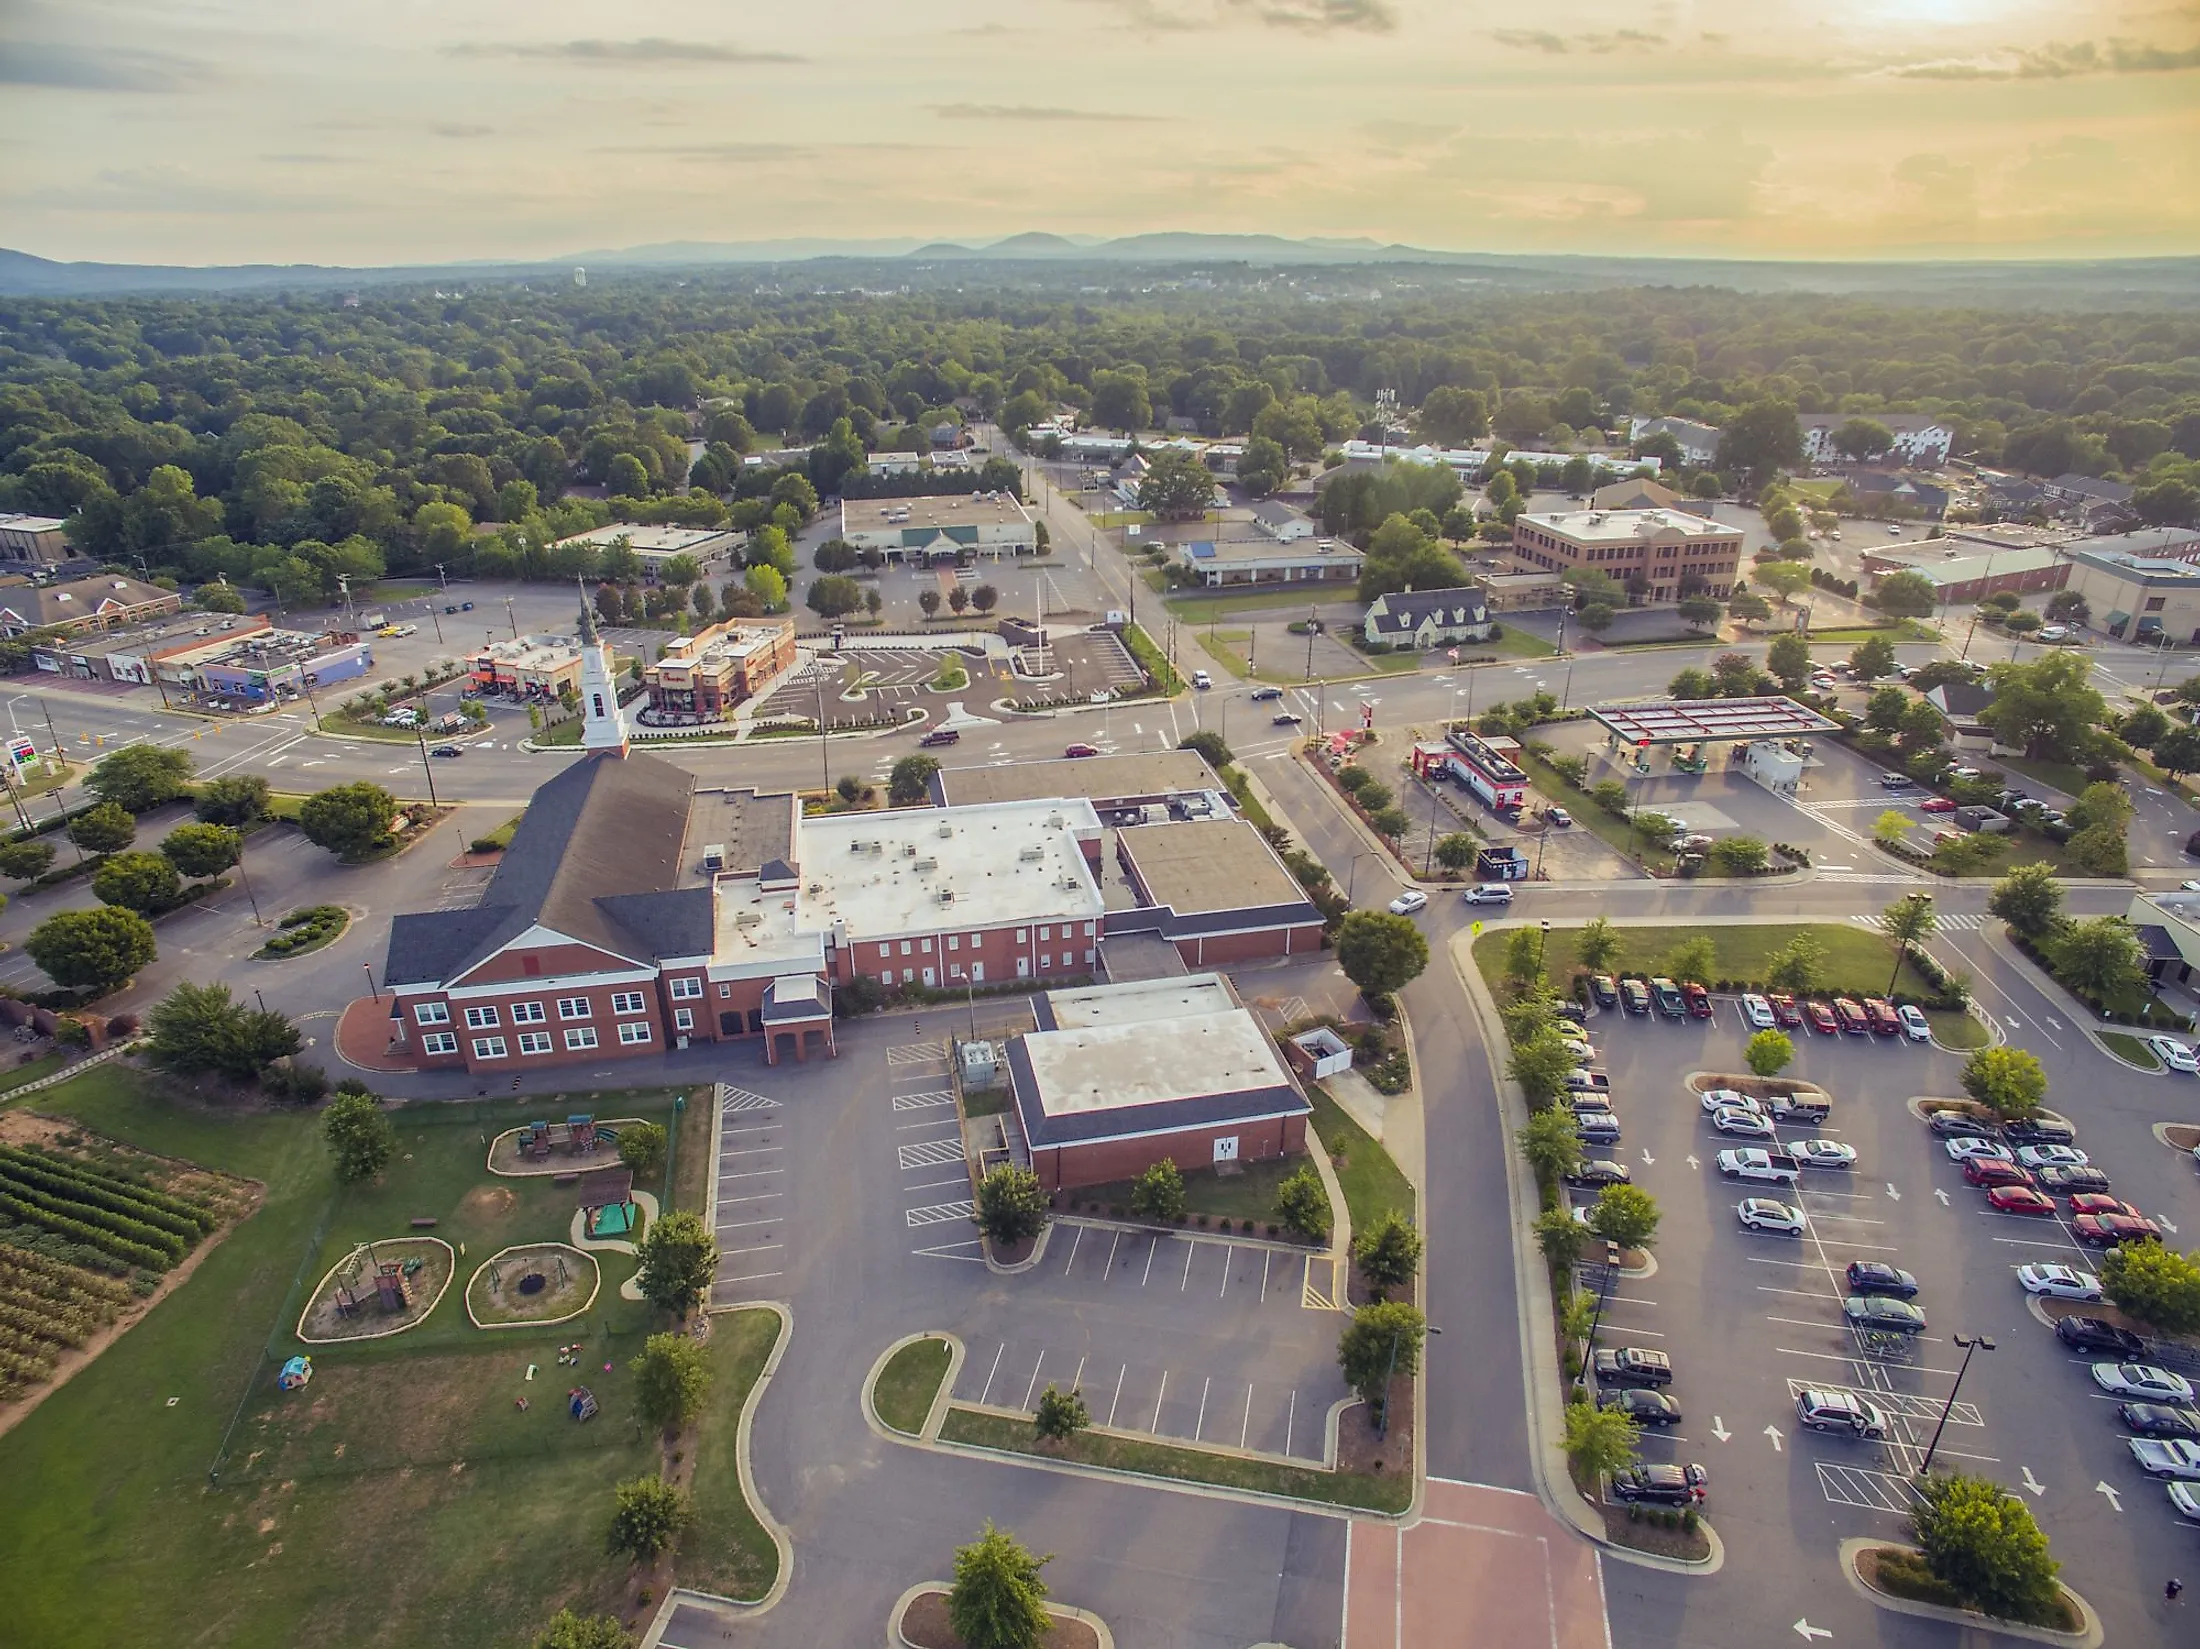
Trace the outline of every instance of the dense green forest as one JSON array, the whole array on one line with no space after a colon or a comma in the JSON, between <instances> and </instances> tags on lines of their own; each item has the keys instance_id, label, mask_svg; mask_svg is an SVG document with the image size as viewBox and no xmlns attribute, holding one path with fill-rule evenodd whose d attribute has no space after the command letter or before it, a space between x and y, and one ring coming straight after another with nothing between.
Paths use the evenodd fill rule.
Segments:
<instances>
[{"instance_id":1,"label":"dense green forest","mask_svg":"<svg viewBox=\"0 0 2200 1649\"><path fill-rule=\"evenodd\" d=\"M1564 443L1635 414L1674 413L1719 423L1767 401L1810 411L1932 411L1959 429L1958 454L2050 476L2071 469L2135 480L2189 515L2200 461L2200 318L2185 315L2018 313L1706 289L1405 297L1316 303L1297 293L1161 291L1080 301L983 291L898 295L755 292L726 277L635 277L577 290L494 284L460 296L382 289L361 295L0 301L0 508L70 517L90 554L194 582L219 576L296 595L388 570L556 577L593 571L586 558L547 553L554 539L607 518L782 525L809 502L738 462L744 450L817 444L804 467L818 493L848 485L868 446L913 443L929 425L976 409L1016 429L1067 403L1110 425L1181 415L1213 434L1255 433L1301 462L1377 420L1380 391L1428 438ZM614 501L566 497L581 482L607 488Z\"/></svg>"}]
</instances>

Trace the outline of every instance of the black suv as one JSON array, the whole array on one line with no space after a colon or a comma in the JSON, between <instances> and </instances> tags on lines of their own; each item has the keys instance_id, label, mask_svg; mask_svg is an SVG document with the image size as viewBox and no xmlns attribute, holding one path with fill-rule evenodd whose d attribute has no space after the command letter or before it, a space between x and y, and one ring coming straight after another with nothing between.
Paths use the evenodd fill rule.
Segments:
<instances>
[{"instance_id":1,"label":"black suv","mask_svg":"<svg viewBox=\"0 0 2200 1649\"><path fill-rule=\"evenodd\" d=\"M1702 1503L1706 1492L1707 1474L1700 1465L1643 1464L1614 1473L1611 1482L1611 1497L1621 1502L1684 1506Z\"/></svg>"},{"instance_id":2,"label":"black suv","mask_svg":"<svg viewBox=\"0 0 2200 1649\"><path fill-rule=\"evenodd\" d=\"M2137 1359L2145 1354L2147 1344L2138 1336L2101 1319L2081 1316L2068 1316L2057 1320L2055 1331L2059 1339L2074 1350L2110 1352L2120 1359Z\"/></svg>"},{"instance_id":3,"label":"black suv","mask_svg":"<svg viewBox=\"0 0 2200 1649\"><path fill-rule=\"evenodd\" d=\"M1960 1109L1943 1109L1931 1113L1928 1120L1928 1128L1935 1136L1950 1137L1981 1137L1990 1135L1995 1127L1991 1118Z\"/></svg>"},{"instance_id":4,"label":"black suv","mask_svg":"<svg viewBox=\"0 0 2200 1649\"><path fill-rule=\"evenodd\" d=\"M2055 1194L2066 1195L2089 1192L2105 1192L2111 1187L2111 1180L2106 1171L2089 1164L2081 1167L2045 1168L2038 1171L2037 1178L2041 1187Z\"/></svg>"},{"instance_id":5,"label":"black suv","mask_svg":"<svg viewBox=\"0 0 2200 1649\"><path fill-rule=\"evenodd\" d=\"M1683 1417L1681 1408L1675 1401L1660 1391L1632 1388L1600 1392L1597 1400L1599 1408L1623 1412L1639 1426L1660 1427L1678 1424Z\"/></svg>"},{"instance_id":6,"label":"black suv","mask_svg":"<svg viewBox=\"0 0 2200 1649\"><path fill-rule=\"evenodd\" d=\"M2075 1127L2060 1118L2034 1117L2004 1123L2000 1131L2003 1139L2013 1145L2075 1144Z\"/></svg>"}]
</instances>

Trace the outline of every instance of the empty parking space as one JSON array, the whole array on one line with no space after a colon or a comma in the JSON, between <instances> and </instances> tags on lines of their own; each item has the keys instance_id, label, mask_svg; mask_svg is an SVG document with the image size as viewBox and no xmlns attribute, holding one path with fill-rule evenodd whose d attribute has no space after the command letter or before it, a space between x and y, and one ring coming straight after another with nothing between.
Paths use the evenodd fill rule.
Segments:
<instances>
[{"instance_id":1,"label":"empty parking space","mask_svg":"<svg viewBox=\"0 0 2200 1649\"><path fill-rule=\"evenodd\" d=\"M959 1114L955 1107L949 1067L950 1044L944 1037L900 1042L885 1049L885 1104L904 1229L911 1252L930 1258L982 1266L984 1253L972 1226L976 1211Z\"/></svg>"},{"instance_id":2,"label":"empty parking space","mask_svg":"<svg viewBox=\"0 0 2200 1649\"><path fill-rule=\"evenodd\" d=\"M720 1085L716 1093L722 1116L717 1166L718 1196L714 1234L720 1254L712 1295L720 1303L777 1295L775 1286L784 1279L789 1202L785 1107L777 1100L752 1090Z\"/></svg>"}]
</instances>

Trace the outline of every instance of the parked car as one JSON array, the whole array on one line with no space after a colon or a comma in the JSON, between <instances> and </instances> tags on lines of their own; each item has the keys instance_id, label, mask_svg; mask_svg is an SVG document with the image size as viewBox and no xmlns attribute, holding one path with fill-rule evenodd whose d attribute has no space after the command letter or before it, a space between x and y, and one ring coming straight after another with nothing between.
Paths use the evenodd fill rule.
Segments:
<instances>
[{"instance_id":1,"label":"parked car","mask_svg":"<svg viewBox=\"0 0 2200 1649\"><path fill-rule=\"evenodd\" d=\"M1609 1008L1617 1005L1619 1000L1617 984L1611 975L1597 974L1591 976L1589 988L1593 999L1599 1007Z\"/></svg>"},{"instance_id":2,"label":"parked car","mask_svg":"<svg viewBox=\"0 0 2200 1649\"><path fill-rule=\"evenodd\" d=\"M1097 747L1088 743L1076 742L1065 746L1064 758L1085 758L1098 756L1100 753Z\"/></svg>"},{"instance_id":3,"label":"parked car","mask_svg":"<svg viewBox=\"0 0 2200 1649\"><path fill-rule=\"evenodd\" d=\"M1658 1387L1669 1385L1674 1377L1671 1362L1666 1353L1642 1347L1618 1345L1597 1349L1593 1354L1593 1372L1600 1388L1621 1386Z\"/></svg>"},{"instance_id":4,"label":"parked car","mask_svg":"<svg viewBox=\"0 0 2200 1649\"><path fill-rule=\"evenodd\" d=\"M1777 1137L1772 1122L1755 1110L1728 1106L1713 1113L1711 1119L1712 1126L1719 1133L1735 1137L1754 1139L1769 1139Z\"/></svg>"},{"instance_id":5,"label":"parked car","mask_svg":"<svg viewBox=\"0 0 2200 1649\"><path fill-rule=\"evenodd\" d=\"M1786 992L1768 994L1766 999L1775 1017L1776 1023L1783 1028L1799 1028L1803 1022L1802 1014L1794 997Z\"/></svg>"},{"instance_id":6,"label":"parked car","mask_svg":"<svg viewBox=\"0 0 2200 1649\"><path fill-rule=\"evenodd\" d=\"M1608 1094L1612 1088L1608 1074L1577 1066L1568 1072L1564 1080L1565 1087L1570 1091L1586 1091Z\"/></svg>"},{"instance_id":7,"label":"parked car","mask_svg":"<svg viewBox=\"0 0 2200 1649\"><path fill-rule=\"evenodd\" d=\"M1931 1033L1930 1026L1922 1010L1914 1004L1904 1004L1897 1011L1901 1029L1909 1040L1919 1042L1930 1041Z\"/></svg>"},{"instance_id":8,"label":"parked car","mask_svg":"<svg viewBox=\"0 0 2200 1649\"><path fill-rule=\"evenodd\" d=\"M2102 1298L2102 1284L2096 1275L2059 1264L2029 1264L2019 1268L2017 1274L2020 1285L2026 1293L2048 1297L2093 1302Z\"/></svg>"},{"instance_id":9,"label":"parked car","mask_svg":"<svg viewBox=\"0 0 2200 1649\"><path fill-rule=\"evenodd\" d=\"M1830 1101L1819 1095L1769 1095L1761 1107L1777 1122L1796 1124L1819 1124L1825 1122L1831 1113Z\"/></svg>"},{"instance_id":10,"label":"parked car","mask_svg":"<svg viewBox=\"0 0 2200 1649\"><path fill-rule=\"evenodd\" d=\"M1955 1106L1934 1111L1929 1114L1927 1124L1931 1133L1940 1137L1980 1135L1993 1126L1991 1114L1965 1106Z\"/></svg>"},{"instance_id":11,"label":"parked car","mask_svg":"<svg viewBox=\"0 0 2200 1649\"><path fill-rule=\"evenodd\" d=\"M1914 1297L1920 1289L1914 1274L1883 1262L1873 1261L1853 1261L1848 1264L1845 1274L1848 1285L1853 1292L1908 1299Z\"/></svg>"},{"instance_id":12,"label":"parked car","mask_svg":"<svg viewBox=\"0 0 2200 1649\"><path fill-rule=\"evenodd\" d=\"M1856 1393L1844 1389L1807 1388L1798 1393L1795 1406L1798 1422L1807 1429L1882 1440L1888 1433L1888 1420L1884 1411Z\"/></svg>"},{"instance_id":13,"label":"parked car","mask_svg":"<svg viewBox=\"0 0 2200 1649\"><path fill-rule=\"evenodd\" d=\"M1650 993L1643 981L1633 978L1619 980L1619 990L1623 1008L1627 1013L1638 1016L1646 1016L1651 1010Z\"/></svg>"},{"instance_id":14,"label":"parked car","mask_svg":"<svg viewBox=\"0 0 2200 1649\"><path fill-rule=\"evenodd\" d=\"M1622 1412L1639 1426L1661 1428L1679 1424L1683 1417L1683 1410L1675 1401L1661 1391L1636 1387L1628 1387L1601 1392L1596 1403L1599 1408Z\"/></svg>"},{"instance_id":15,"label":"parked car","mask_svg":"<svg viewBox=\"0 0 2200 1649\"><path fill-rule=\"evenodd\" d=\"M1969 1158L1964 1160L1962 1171L1965 1182L1975 1187L1989 1190L2000 1187L2013 1186L2033 1187L2034 1180L2030 1172L2013 1163L1994 1158Z\"/></svg>"},{"instance_id":16,"label":"parked car","mask_svg":"<svg viewBox=\"0 0 2200 1649\"><path fill-rule=\"evenodd\" d=\"M1989 1158L2011 1163L2015 1160L2008 1148L1994 1141L1976 1136L1960 1136L1946 1141L1945 1150L1949 1159L1960 1163L1975 1157Z\"/></svg>"},{"instance_id":17,"label":"parked car","mask_svg":"<svg viewBox=\"0 0 2200 1649\"><path fill-rule=\"evenodd\" d=\"M1843 1316L1851 1326L1860 1330L1909 1335L1923 1333L1927 1326L1926 1314L1911 1302L1894 1297L1870 1295L1852 1295L1843 1301Z\"/></svg>"},{"instance_id":18,"label":"parked car","mask_svg":"<svg viewBox=\"0 0 2200 1649\"><path fill-rule=\"evenodd\" d=\"M2067 1316L2056 1320L2055 1332L2059 1340L2073 1350L2108 1352L2123 1360L2135 1360L2145 1354L2145 1341L2135 1333L2101 1319L2084 1316Z\"/></svg>"},{"instance_id":19,"label":"parked car","mask_svg":"<svg viewBox=\"0 0 2200 1649\"><path fill-rule=\"evenodd\" d=\"M940 747L953 745L959 743L960 733L957 729L943 727L930 730L920 738L920 747Z\"/></svg>"},{"instance_id":20,"label":"parked car","mask_svg":"<svg viewBox=\"0 0 2200 1649\"><path fill-rule=\"evenodd\" d=\"M2191 1522L2200 1523L2200 1493L2184 1483L2173 1482L2165 1486L2173 1510L2180 1517Z\"/></svg>"},{"instance_id":21,"label":"parked car","mask_svg":"<svg viewBox=\"0 0 2200 1649\"><path fill-rule=\"evenodd\" d=\"M1610 1493L1613 1498L1626 1503L1644 1503L1671 1506L1688 1506L1702 1503L1707 1493L1707 1474L1702 1466L1653 1463L1628 1467L1612 1475Z\"/></svg>"},{"instance_id":22,"label":"parked car","mask_svg":"<svg viewBox=\"0 0 2200 1649\"><path fill-rule=\"evenodd\" d=\"M1805 1010L1812 1030L1818 1034L1829 1035L1839 1034L1839 1023L1832 1007L1821 1000L1812 999L1805 1003Z\"/></svg>"},{"instance_id":23,"label":"parked car","mask_svg":"<svg viewBox=\"0 0 2200 1649\"><path fill-rule=\"evenodd\" d=\"M1600 1189L1605 1186L1631 1183L1631 1174L1624 1165L1605 1159L1588 1159L1565 1176L1566 1182L1577 1187Z\"/></svg>"},{"instance_id":24,"label":"parked car","mask_svg":"<svg viewBox=\"0 0 2200 1649\"><path fill-rule=\"evenodd\" d=\"M1901 1023L1892 1003L1882 998L1867 998L1862 1005L1871 1030L1875 1035L1892 1036L1901 1033Z\"/></svg>"},{"instance_id":25,"label":"parked car","mask_svg":"<svg viewBox=\"0 0 2200 1649\"><path fill-rule=\"evenodd\" d=\"M2037 1178L2042 1187L2058 1194L2104 1191L2112 1183L2106 1172L2095 1164L2077 1168L2050 1168L2041 1170Z\"/></svg>"},{"instance_id":26,"label":"parked car","mask_svg":"<svg viewBox=\"0 0 2200 1649\"><path fill-rule=\"evenodd\" d=\"M2023 1185L2005 1185L1989 1188L1986 1202L1997 1212L2040 1217L2054 1217L2057 1212L2057 1206L2053 1199L2032 1187Z\"/></svg>"},{"instance_id":27,"label":"parked car","mask_svg":"<svg viewBox=\"0 0 2200 1649\"><path fill-rule=\"evenodd\" d=\"M1391 914L1407 915L1416 914L1427 907L1428 895L1417 887L1403 891L1388 904L1388 909Z\"/></svg>"},{"instance_id":28,"label":"parked car","mask_svg":"<svg viewBox=\"0 0 2200 1649\"><path fill-rule=\"evenodd\" d=\"M1687 981L1681 987L1687 1011L1692 1018L1709 1019L1714 1013L1708 990L1700 983L1695 981Z\"/></svg>"},{"instance_id":29,"label":"parked car","mask_svg":"<svg viewBox=\"0 0 2200 1649\"><path fill-rule=\"evenodd\" d=\"M2144 1044L2169 1069L2186 1074L2200 1073L2200 1055L2196 1055L2193 1048L2165 1035L2153 1035L2144 1039Z\"/></svg>"},{"instance_id":30,"label":"parked car","mask_svg":"<svg viewBox=\"0 0 2200 1649\"><path fill-rule=\"evenodd\" d=\"M2161 1233L2157 1225L2150 1219L2125 1215L2082 1215L2070 1221L2071 1236L2078 1242L2097 1247L2109 1247L2135 1241L2160 1241Z\"/></svg>"},{"instance_id":31,"label":"parked car","mask_svg":"<svg viewBox=\"0 0 2200 1649\"><path fill-rule=\"evenodd\" d=\"M2029 1144L2018 1147L2016 1154L2019 1164L2034 1169L2053 1167L2062 1168L2089 1166L2091 1160L2086 1153L2073 1146L2064 1144Z\"/></svg>"},{"instance_id":32,"label":"parked car","mask_svg":"<svg viewBox=\"0 0 2200 1649\"><path fill-rule=\"evenodd\" d=\"M1855 1147L1822 1137L1790 1142L1787 1149L1803 1167L1832 1170L1848 1170L1854 1168L1858 1154Z\"/></svg>"},{"instance_id":33,"label":"parked car","mask_svg":"<svg viewBox=\"0 0 2200 1649\"><path fill-rule=\"evenodd\" d=\"M2022 1145L2073 1144L2075 1139L2075 1127L2066 1120L2050 1113L2041 1112L2029 1118L2013 1120L2000 1125L2001 1138L2013 1146ZM2085 1166L2080 1163L2063 1166Z\"/></svg>"},{"instance_id":34,"label":"parked car","mask_svg":"<svg viewBox=\"0 0 2200 1649\"><path fill-rule=\"evenodd\" d=\"M1842 1031L1847 1034L1861 1036L1870 1034L1870 1021L1861 1005L1852 999L1843 997L1836 999L1833 1005L1834 1013Z\"/></svg>"},{"instance_id":35,"label":"parked car","mask_svg":"<svg viewBox=\"0 0 2200 1649\"><path fill-rule=\"evenodd\" d=\"M1741 1009L1746 1022L1754 1029L1776 1028L1777 1022L1770 1003L1764 996L1753 993L1744 993L1740 1000Z\"/></svg>"},{"instance_id":36,"label":"parked car","mask_svg":"<svg viewBox=\"0 0 2200 1649\"><path fill-rule=\"evenodd\" d=\"M1650 979L1649 987L1659 1013L1668 1019L1679 1019L1684 1017L1687 1011L1685 999L1680 988L1672 979L1660 976Z\"/></svg>"},{"instance_id":37,"label":"parked car","mask_svg":"<svg viewBox=\"0 0 2200 1649\"><path fill-rule=\"evenodd\" d=\"M2083 1192L2070 1196L2070 1212L2074 1215L2119 1215L2135 1218L2143 1217L2139 1209L2108 1194L2093 1192Z\"/></svg>"},{"instance_id":38,"label":"parked car","mask_svg":"<svg viewBox=\"0 0 2200 1649\"><path fill-rule=\"evenodd\" d=\"M1621 1128L1617 1118L1607 1109L1584 1109L1576 1106L1575 1117L1577 1131L1583 1144L1604 1147L1616 1145L1621 1137Z\"/></svg>"},{"instance_id":39,"label":"parked car","mask_svg":"<svg viewBox=\"0 0 2200 1649\"><path fill-rule=\"evenodd\" d=\"M1719 1151L1715 1160L1719 1171L1726 1178L1795 1185L1800 1178L1800 1164L1787 1152L1751 1147Z\"/></svg>"},{"instance_id":40,"label":"parked car","mask_svg":"<svg viewBox=\"0 0 2200 1649\"><path fill-rule=\"evenodd\" d=\"M1761 1101L1732 1089L1714 1088L1705 1091L1700 1097L1701 1110L1709 1116L1723 1109L1745 1109L1759 1112L1762 1108Z\"/></svg>"},{"instance_id":41,"label":"parked car","mask_svg":"<svg viewBox=\"0 0 2200 1649\"><path fill-rule=\"evenodd\" d=\"M2135 1363L2103 1363L2092 1364L2091 1375L2096 1385L2111 1394L2158 1402L2188 1404L2193 1400L2193 1387L2185 1378L2154 1365Z\"/></svg>"},{"instance_id":42,"label":"parked car","mask_svg":"<svg viewBox=\"0 0 2200 1649\"><path fill-rule=\"evenodd\" d=\"M1749 1198L1736 1205L1738 1221L1747 1229L1799 1236L1807 1229L1806 1217L1801 1209L1774 1199L1764 1198Z\"/></svg>"},{"instance_id":43,"label":"parked car","mask_svg":"<svg viewBox=\"0 0 2200 1649\"><path fill-rule=\"evenodd\" d=\"M1503 883L1482 883L1467 887L1462 896L1464 902L1473 905L1510 905L1514 898L1514 891L1510 885Z\"/></svg>"},{"instance_id":44,"label":"parked car","mask_svg":"<svg viewBox=\"0 0 2200 1649\"><path fill-rule=\"evenodd\" d=\"M2188 1409L2150 1403L2133 1402L2119 1405L2118 1417L2125 1428L2142 1436L2200 1441L2200 1415Z\"/></svg>"}]
</instances>

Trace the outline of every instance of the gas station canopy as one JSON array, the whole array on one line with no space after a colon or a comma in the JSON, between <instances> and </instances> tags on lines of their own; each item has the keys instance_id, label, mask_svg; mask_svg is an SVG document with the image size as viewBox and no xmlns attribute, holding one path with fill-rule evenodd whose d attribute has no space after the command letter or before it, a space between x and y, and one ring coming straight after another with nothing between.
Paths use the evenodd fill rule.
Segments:
<instances>
[{"instance_id":1,"label":"gas station canopy","mask_svg":"<svg viewBox=\"0 0 2200 1649\"><path fill-rule=\"evenodd\" d=\"M1788 738L1831 731L1836 724L1785 696L1652 701L1591 707L1589 714L1617 739L1635 747Z\"/></svg>"}]
</instances>

